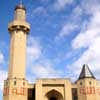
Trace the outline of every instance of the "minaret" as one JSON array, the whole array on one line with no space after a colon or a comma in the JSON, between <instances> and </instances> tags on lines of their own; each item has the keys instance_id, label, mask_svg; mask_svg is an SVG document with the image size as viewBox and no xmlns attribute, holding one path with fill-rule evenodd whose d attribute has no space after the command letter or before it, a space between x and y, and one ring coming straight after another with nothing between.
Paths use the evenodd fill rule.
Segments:
<instances>
[{"instance_id":1,"label":"minaret","mask_svg":"<svg viewBox=\"0 0 100 100\"><path fill-rule=\"evenodd\" d=\"M26 11L25 7L21 4L17 6L16 5L15 12L14 21L13 21L9 24L8 29L10 33L11 38L10 43L10 62L9 67L8 78L25 78L25 73L26 57L26 40L28 33L30 29L30 27L28 23L26 21Z\"/></svg>"},{"instance_id":2,"label":"minaret","mask_svg":"<svg viewBox=\"0 0 100 100\"><path fill-rule=\"evenodd\" d=\"M9 66L8 77L6 81L5 79L4 86L4 92L3 94L4 100L27 100L27 88L28 84L26 80L25 79L25 74L26 58L26 48L27 36L30 30L30 26L26 21L26 11L25 7L21 4L20 3L17 7L16 5L14 19L8 26L8 29L10 33L10 57Z\"/></svg>"}]
</instances>

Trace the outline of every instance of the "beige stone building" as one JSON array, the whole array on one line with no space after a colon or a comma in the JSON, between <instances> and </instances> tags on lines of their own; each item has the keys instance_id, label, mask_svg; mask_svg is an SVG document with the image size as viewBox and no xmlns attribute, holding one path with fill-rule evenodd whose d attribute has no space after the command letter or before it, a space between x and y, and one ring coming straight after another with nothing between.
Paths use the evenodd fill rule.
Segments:
<instances>
[{"instance_id":1,"label":"beige stone building","mask_svg":"<svg viewBox=\"0 0 100 100\"><path fill-rule=\"evenodd\" d=\"M9 68L7 81L6 79L4 83L3 100L100 100L100 81L96 80L96 79L90 70L88 66L89 65L84 64L82 69L81 73L75 83L73 83L68 79L63 78L41 79L36 80L36 83L32 84L29 84L27 80L25 79L26 53L26 48L27 36L30 30L30 26L29 23L26 22L26 11L25 7L21 4L19 4L15 9L15 13L14 20L9 24L8 29L10 33L10 53Z\"/></svg>"}]
</instances>

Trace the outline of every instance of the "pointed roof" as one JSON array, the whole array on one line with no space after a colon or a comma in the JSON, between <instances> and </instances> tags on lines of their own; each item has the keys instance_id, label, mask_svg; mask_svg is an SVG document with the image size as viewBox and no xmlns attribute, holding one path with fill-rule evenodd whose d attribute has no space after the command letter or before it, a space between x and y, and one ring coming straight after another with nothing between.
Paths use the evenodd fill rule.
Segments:
<instances>
[{"instance_id":1,"label":"pointed roof","mask_svg":"<svg viewBox=\"0 0 100 100\"><path fill-rule=\"evenodd\" d=\"M86 78L91 78L95 79L94 75L93 74L89 68L87 64L84 64L80 75L78 80Z\"/></svg>"}]
</instances>

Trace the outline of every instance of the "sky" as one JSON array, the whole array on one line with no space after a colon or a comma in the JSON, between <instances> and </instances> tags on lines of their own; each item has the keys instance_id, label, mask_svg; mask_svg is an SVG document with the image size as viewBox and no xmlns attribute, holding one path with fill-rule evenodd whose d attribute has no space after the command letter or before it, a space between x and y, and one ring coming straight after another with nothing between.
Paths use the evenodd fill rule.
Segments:
<instances>
[{"instance_id":1,"label":"sky","mask_svg":"<svg viewBox=\"0 0 100 100\"><path fill-rule=\"evenodd\" d=\"M30 34L28 35L27 40L27 51L26 78L30 83L34 82L38 78L71 78L72 83L73 82L78 79L80 73L82 68L83 64L88 64L93 73L97 79L100 79L100 47L100 0L23 0L23 4L24 4L27 10L27 22L29 22L31 26ZM14 16L14 8L15 8L18 3L19 5L20 0L1 0L0 5L0 100L2 100L3 81L7 78L8 67L9 63L9 53L10 39L10 35L7 28L8 28L8 23L12 21Z\"/></svg>"}]
</instances>

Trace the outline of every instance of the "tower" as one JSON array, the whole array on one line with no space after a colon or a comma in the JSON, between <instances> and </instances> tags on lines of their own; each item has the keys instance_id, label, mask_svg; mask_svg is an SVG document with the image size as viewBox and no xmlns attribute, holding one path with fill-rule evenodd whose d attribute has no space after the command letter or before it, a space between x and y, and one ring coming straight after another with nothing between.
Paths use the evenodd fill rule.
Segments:
<instances>
[{"instance_id":1,"label":"tower","mask_svg":"<svg viewBox=\"0 0 100 100\"><path fill-rule=\"evenodd\" d=\"M77 82L78 90L78 100L96 100L96 90L95 92L96 88L96 80L93 74L89 68L88 65L84 64L80 75Z\"/></svg>"},{"instance_id":2,"label":"tower","mask_svg":"<svg viewBox=\"0 0 100 100\"><path fill-rule=\"evenodd\" d=\"M25 71L26 55L26 40L28 33L30 29L30 27L28 23L26 21L26 11L25 7L21 4L17 6L16 5L15 12L14 21L9 24L8 29L10 33L11 38L10 47L10 59L9 70L8 77L11 78L25 78Z\"/></svg>"},{"instance_id":3,"label":"tower","mask_svg":"<svg viewBox=\"0 0 100 100\"><path fill-rule=\"evenodd\" d=\"M10 55L9 68L8 77L6 81L5 79L4 86L4 90L3 97L4 95L4 100L27 100L27 84L28 84L26 80L25 79L25 74L26 58L26 46L27 36L29 32L30 28L30 26L26 21L26 11L25 7L21 4L20 4L16 6L15 11L14 20L8 25L8 29L10 33Z\"/></svg>"}]
</instances>

